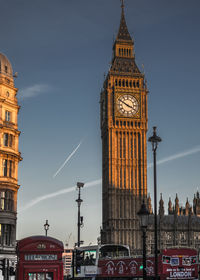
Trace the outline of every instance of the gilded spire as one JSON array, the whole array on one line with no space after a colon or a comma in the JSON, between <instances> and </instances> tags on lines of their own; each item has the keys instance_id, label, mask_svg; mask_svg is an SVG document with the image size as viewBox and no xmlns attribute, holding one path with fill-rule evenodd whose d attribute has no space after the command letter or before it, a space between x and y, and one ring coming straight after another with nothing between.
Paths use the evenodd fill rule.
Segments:
<instances>
[{"instance_id":1,"label":"gilded spire","mask_svg":"<svg viewBox=\"0 0 200 280\"><path fill-rule=\"evenodd\" d=\"M117 40L125 40L132 41L131 37L128 30L126 23L124 9L124 0L121 0L121 9L122 7L121 18L120 25L117 37Z\"/></svg>"},{"instance_id":2,"label":"gilded spire","mask_svg":"<svg viewBox=\"0 0 200 280\"><path fill-rule=\"evenodd\" d=\"M124 0L121 0L121 8L124 9Z\"/></svg>"}]
</instances>

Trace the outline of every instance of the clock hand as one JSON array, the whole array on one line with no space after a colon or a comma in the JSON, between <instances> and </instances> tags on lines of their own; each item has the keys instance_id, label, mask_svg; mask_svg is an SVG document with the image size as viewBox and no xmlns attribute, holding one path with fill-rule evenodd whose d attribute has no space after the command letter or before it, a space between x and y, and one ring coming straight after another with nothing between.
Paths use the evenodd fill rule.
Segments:
<instances>
[{"instance_id":1,"label":"clock hand","mask_svg":"<svg viewBox=\"0 0 200 280\"><path fill-rule=\"evenodd\" d=\"M128 107L133 109L133 106L132 106L128 104L122 100L120 98L120 101Z\"/></svg>"}]
</instances>

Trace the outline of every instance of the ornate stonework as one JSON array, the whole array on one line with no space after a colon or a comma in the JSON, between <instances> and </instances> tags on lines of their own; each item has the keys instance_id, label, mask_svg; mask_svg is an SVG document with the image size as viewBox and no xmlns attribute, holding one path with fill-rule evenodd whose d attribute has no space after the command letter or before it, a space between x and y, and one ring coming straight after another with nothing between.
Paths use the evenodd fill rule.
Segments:
<instances>
[{"instance_id":1,"label":"ornate stonework","mask_svg":"<svg viewBox=\"0 0 200 280\"><path fill-rule=\"evenodd\" d=\"M146 143L147 121L147 95L148 91L146 86L144 74L141 73L135 62L134 43L128 31L124 14L124 6L122 5L121 21L117 37L113 46L113 57L111 67L105 80L103 89L101 93L101 126L102 146L103 208L103 224L101 236L102 243L129 244L131 248L140 248L140 239L139 224L137 214L143 199L146 201L147 197L147 172Z\"/></svg>"},{"instance_id":2,"label":"ornate stonework","mask_svg":"<svg viewBox=\"0 0 200 280\"><path fill-rule=\"evenodd\" d=\"M5 55L0 54L0 167L1 165L0 172L0 256L4 255L15 254L16 236L17 203L17 193L19 188L18 181L18 164L20 160L22 160L18 147L18 140L20 133L18 129L18 115L19 107L16 96L17 92L17 88L15 87L14 82L12 67Z\"/></svg>"},{"instance_id":3,"label":"ornate stonework","mask_svg":"<svg viewBox=\"0 0 200 280\"><path fill-rule=\"evenodd\" d=\"M200 199L199 192L194 195L193 206L190 205L188 199L186 200L185 207L180 207L177 193L174 204L173 206L171 199L169 199L168 208L168 215L165 214L164 205L162 195L159 204L158 227L158 249L168 248L173 247L190 247L200 249L200 211L199 207L200 203ZM152 214L150 217L147 235L147 245L149 254L154 254L154 217Z\"/></svg>"}]
</instances>

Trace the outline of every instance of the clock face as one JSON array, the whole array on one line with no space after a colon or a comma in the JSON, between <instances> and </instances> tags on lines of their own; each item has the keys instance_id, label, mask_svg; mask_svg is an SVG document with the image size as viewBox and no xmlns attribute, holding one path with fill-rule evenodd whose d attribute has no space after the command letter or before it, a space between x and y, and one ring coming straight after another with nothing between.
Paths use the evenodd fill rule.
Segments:
<instances>
[{"instance_id":1,"label":"clock face","mask_svg":"<svg viewBox=\"0 0 200 280\"><path fill-rule=\"evenodd\" d=\"M117 107L119 112L123 115L127 117L129 117L133 116L137 113L139 109L139 105L137 100L134 96L130 95L126 94L128 95L123 95L119 97L118 96L117 103Z\"/></svg>"}]
</instances>

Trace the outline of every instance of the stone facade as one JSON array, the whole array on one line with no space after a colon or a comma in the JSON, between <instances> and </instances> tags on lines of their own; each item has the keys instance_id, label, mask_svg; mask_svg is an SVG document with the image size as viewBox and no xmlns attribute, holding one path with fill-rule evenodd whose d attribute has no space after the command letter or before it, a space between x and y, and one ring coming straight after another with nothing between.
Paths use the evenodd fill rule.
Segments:
<instances>
[{"instance_id":1,"label":"stone facade","mask_svg":"<svg viewBox=\"0 0 200 280\"><path fill-rule=\"evenodd\" d=\"M22 159L18 147L18 140L20 133L18 129L18 117L19 105L16 96L18 89L15 87L12 66L4 54L0 54L0 167L1 165L0 172L0 259L5 258L7 259L15 257L16 237L17 204L17 193L19 188L18 181L18 164Z\"/></svg>"},{"instance_id":2,"label":"stone facade","mask_svg":"<svg viewBox=\"0 0 200 280\"><path fill-rule=\"evenodd\" d=\"M144 75L137 66L135 60L134 43L128 31L125 19L123 3L119 31L113 46L113 56L111 66L105 80L101 94L100 105L101 103L101 127L102 145L103 211L103 223L101 235L101 239L102 243L117 244L129 244L131 248L137 247L140 248L140 241L139 222L137 213L143 200L147 200L147 160L146 143L147 121L147 96L148 92Z\"/></svg>"},{"instance_id":3,"label":"stone facade","mask_svg":"<svg viewBox=\"0 0 200 280\"><path fill-rule=\"evenodd\" d=\"M193 203L192 207L189 203L188 198L184 207L180 207L179 202L178 195L176 194L175 201L173 205L171 199L169 199L168 206L168 215L165 214L164 203L162 196L162 194L159 202L158 225L158 249L160 250L165 248L176 247L190 247L200 249L200 207L199 209L200 202L200 198L198 191L194 196ZM152 213L150 216L148 229L147 234L147 249L149 254L154 254L154 216Z\"/></svg>"}]
</instances>

